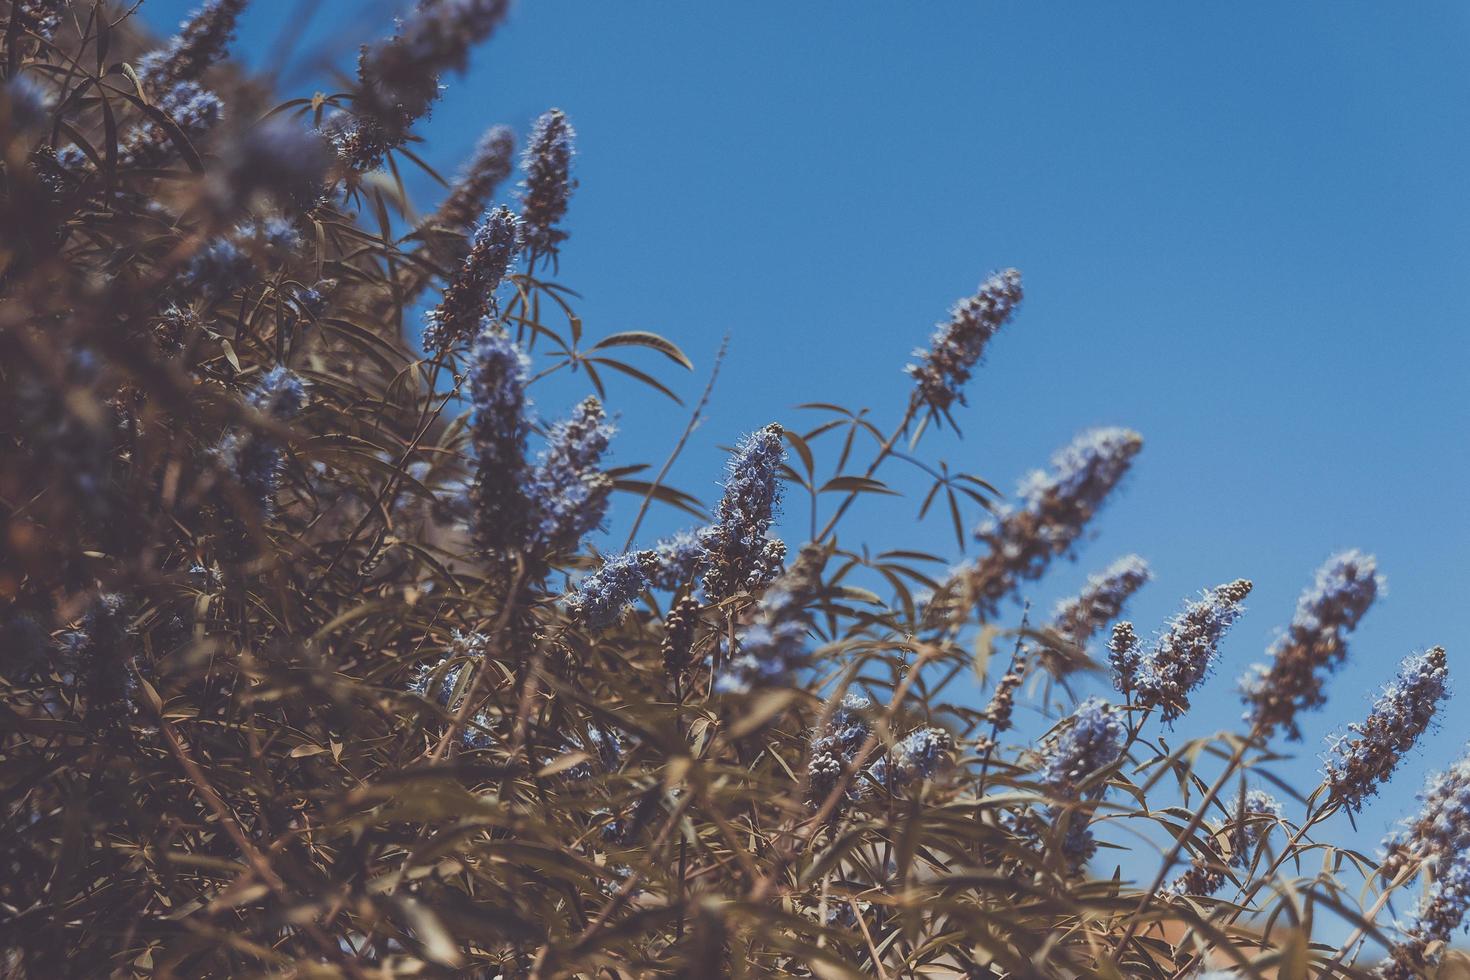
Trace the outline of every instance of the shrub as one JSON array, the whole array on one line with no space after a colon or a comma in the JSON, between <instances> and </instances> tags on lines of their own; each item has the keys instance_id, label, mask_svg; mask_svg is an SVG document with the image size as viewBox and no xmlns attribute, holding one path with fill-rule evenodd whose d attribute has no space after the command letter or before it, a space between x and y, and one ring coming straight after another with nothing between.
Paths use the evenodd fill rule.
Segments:
<instances>
[{"instance_id":1,"label":"shrub","mask_svg":"<svg viewBox=\"0 0 1470 980\"><path fill-rule=\"evenodd\" d=\"M982 281L916 355L907 412L886 430L836 405L807 429L755 419L732 453L720 500L700 502L639 466L608 466L607 371L668 390L636 352L688 369L680 347L654 333L620 333L588 343L557 266L575 184L573 123L550 109L527 138L517 210L491 204L511 172L513 135L492 127L439 209L417 221L395 176L439 85L506 16L500 0L420 1L386 40L365 47L350 90L265 106L224 59L243 0L211 0L163 47L134 34L121 6L29 0L5 6L3 303L0 307L0 485L5 846L0 890L6 970L22 977L295 975L1184 977L1216 967L1240 976L1348 974L1363 932L1392 944L1381 976L1415 976L1437 961L1467 902L1470 762L1437 777L1381 864L1314 838L1311 831L1385 782L1447 693L1444 650L1409 658L1368 719L1335 744L1323 785L1286 808L1266 794L1271 735L1325 700L1323 684L1381 586L1373 558L1351 551L1327 562L1266 665L1244 681L1247 729L1165 744L1157 726L1185 718L1252 586L1243 578L1207 589L1148 641L1120 615L1152 573L1137 555L1116 562L1042 624L1008 605L1075 547L1128 472L1144 440L1124 427L1085 431L1005 502L979 477L939 470L922 510L943 494L955 517L982 510L979 557L947 572L904 545L876 554L838 536L844 518L892 465L920 465L925 432L950 423L991 340L1022 314L1022 275L1008 268ZM1094 661L1094 637L1105 630L1118 699L1083 699L1041 733L1012 727L1017 696L1047 705ZM1311 942L1313 921L1348 909L1363 878L1376 889L1360 933L1339 949ZM530 397L541 377L578 368L594 390L564 414L537 415ZM1108 855L1140 838L1163 846L1156 876L1140 885L1110 871ZM1391 936L1373 925L1390 895L1421 874L1430 883L1411 918ZM685 511L690 530L659 542L638 535L652 504ZM783 496L814 514L811 539L789 549L777 532ZM616 494L632 528L622 550L594 546ZM983 709L952 690L972 668L990 685Z\"/></svg>"}]
</instances>

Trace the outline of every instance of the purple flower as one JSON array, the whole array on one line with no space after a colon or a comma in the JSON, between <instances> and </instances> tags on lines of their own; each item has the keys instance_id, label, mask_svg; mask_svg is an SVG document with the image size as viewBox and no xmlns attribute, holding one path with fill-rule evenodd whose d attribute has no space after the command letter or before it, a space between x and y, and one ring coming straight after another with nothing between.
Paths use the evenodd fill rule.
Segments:
<instances>
[{"instance_id":1,"label":"purple flower","mask_svg":"<svg viewBox=\"0 0 1470 980\"><path fill-rule=\"evenodd\" d=\"M197 82L208 68L225 58L240 13L248 0L208 0L180 25L180 33L172 38L164 48L150 52L138 61L137 72L145 87L154 92L162 91L181 82Z\"/></svg>"},{"instance_id":2,"label":"purple flower","mask_svg":"<svg viewBox=\"0 0 1470 980\"><path fill-rule=\"evenodd\" d=\"M1130 621L1115 623L1109 643L1109 663L1113 670L1115 687L1126 696L1132 692L1142 657L1140 641Z\"/></svg>"},{"instance_id":3,"label":"purple flower","mask_svg":"<svg viewBox=\"0 0 1470 980\"><path fill-rule=\"evenodd\" d=\"M182 272L180 284L188 292L197 294L210 301L219 301L252 282L258 277L252 258L230 238L217 238L190 259Z\"/></svg>"},{"instance_id":4,"label":"purple flower","mask_svg":"<svg viewBox=\"0 0 1470 980\"><path fill-rule=\"evenodd\" d=\"M445 289L441 303L428 313L424 336L425 350L437 353L445 350L475 329L476 325L494 310L494 292L500 285L518 246L518 218L502 206L486 213L474 234L472 246Z\"/></svg>"},{"instance_id":5,"label":"purple flower","mask_svg":"<svg viewBox=\"0 0 1470 980\"><path fill-rule=\"evenodd\" d=\"M1078 596L1059 602L1053 614L1053 628L1066 639L1078 646L1084 646L1093 634L1118 617L1129 597L1151 579L1152 573L1146 561L1137 555L1129 555L1119 559L1102 572L1089 577L1085 587Z\"/></svg>"},{"instance_id":6,"label":"purple flower","mask_svg":"<svg viewBox=\"0 0 1470 980\"><path fill-rule=\"evenodd\" d=\"M471 436L477 464L473 495L476 543L489 554L504 554L521 550L526 543L527 507L522 491L525 467L525 444L528 430L525 389L528 360L504 330L488 321L477 339L472 354L470 393L473 410Z\"/></svg>"},{"instance_id":7,"label":"purple flower","mask_svg":"<svg viewBox=\"0 0 1470 980\"><path fill-rule=\"evenodd\" d=\"M607 421L600 402L590 395L577 406L571 419L557 423L552 427L536 467L529 476L526 492L533 516L533 543L540 548L557 550L574 549L583 536L600 525L606 512L613 480L598 467L616 429Z\"/></svg>"},{"instance_id":8,"label":"purple flower","mask_svg":"<svg viewBox=\"0 0 1470 980\"><path fill-rule=\"evenodd\" d=\"M561 242L569 236L557 226L566 213L569 197L576 184L570 175L572 159L575 153L575 132L561 109L551 109L538 118L526 147L523 163L525 175L522 202L523 235L526 248L532 258L555 256Z\"/></svg>"},{"instance_id":9,"label":"purple flower","mask_svg":"<svg viewBox=\"0 0 1470 980\"><path fill-rule=\"evenodd\" d=\"M484 210L492 198L497 187L509 177L513 166L514 134L508 126L494 126L482 136L471 158L459 174L448 195L424 225L459 232L467 229ZM462 258L464 249L460 248L458 258Z\"/></svg>"},{"instance_id":10,"label":"purple flower","mask_svg":"<svg viewBox=\"0 0 1470 980\"><path fill-rule=\"evenodd\" d=\"M988 554L975 561L947 590L949 594L934 607L942 611L952 608L956 592L963 593L963 606L976 605L985 616L994 615L1000 600L1014 591L1022 581L1040 579L1054 557L1070 554L1084 529L1128 471L1143 442L1138 433L1122 428L1100 428L1086 431L1052 457L1050 471L1035 471L1022 481L1018 490L1022 505L1015 508L998 506L993 517L976 529L976 538L988 547Z\"/></svg>"},{"instance_id":11,"label":"purple flower","mask_svg":"<svg viewBox=\"0 0 1470 980\"><path fill-rule=\"evenodd\" d=\"M957 303L951 312L950 320L937 327L928 350L918 349L914 353L921 363L908 365L905 370L914 378L919 397L936 411L946 412L955 400L965 405L963 387L970 378L974 367L982 358L989 341L1010 318L1022 299L1021 275L1017 269L1007 269L993 275L982 284L975 295Z\"/></svg>"},{"instance_id":12,"label":"purple flower","mask_svg":"<svg viewBox=\"0 0 1470 980\"><path fill-rule=\"evenodd\" d=\"M1300 731L1295 720L1296 712L1325 704L1322 674L1336 668L1346 656L1346 634L1354 629L1385 584L1373 557L1354 550L1334 555L1317 572L1315 583L1299 597L1295 615L1285 635L1272 648L1273 663L1269 666L1257 665L1240 681L1244 698L1250 709L1245 717L1267 735L1283 726L1292 740L1300 740Z\"/></svg>"},{"instance_id":13,"label":"purple flower","mask_svg":"<svg viewBox=\"0 0 1470 980\"><path fill-rule=\"evenodd\" d=\"M831 793L844 772L850 769L857 754L872 734L870 716L873 706L868 698L848 693L838 702L830 707L826 723L812 731L810 739L808 777L808 800L814 806L820 806ZM855 799L861 796L864 788L855 780L847 789L847 797Z\"/></svg>"},{"instance_id":14,"label":"purple flower","mask_svg":"<svg viewBox=\"0 0 1470 980\"><path fill-rule=\"evenodd\" d=\"M157 108L171 119L191 143L210 133L223 116L223 104L217 95L190 81L174 84L157 99ZM163 127L151 121L133 127L120 139L118 161L122 167L159 167L171 160L176 152L174 137Z\"/></svg>"},{"instance_id":15,"label":"purple flower","mask_svg":"<svg viewBox=\"0 0 1470 980\"><path fill-rule=\"evenodd\" d=\"M701 567L705 595L715 603L746 589L757 588L769 580L774 548L768 535L781 494L778 472L785 456L781 426L772 424L752 434L741 442L727 465L728 473L723 496L717 507L714 523L700 531L699 541L706 554Z\"/></svg>"},{"instance_id":16,"label":"purple flower","mask_svg":"<svg viewBox=\"0 0 1470 980\"><path fill-rule=\"evenodd\" d=\"M222 466L233 472L243 490L258 506L262 515L268 518L274 513L275 499L280 483L284 452L279 442L272 436L250 432L237 431L227 435L215 452ZM247 402L257 411L279 422L288 421L299 413L306 400L304 386L295 375L283 367L277 367L266 373L247 397Z\"/></svg>"},{"instance_id":17,"label":"purple flower","mask_svg":"<svg viewBox=\"0 0 1470 980\"><path fill-rule=\"evenodd\" d=\"M782 576L767 589L757 604L752 623L741 631L734 654L715 680L715 689L723 693L747 694L754 689L773 686L786 682L805 657L805 641L811 626L810 604L821 584L820 574L826 559L825 553L813 547L804 551L791 570Z\"/></svg>"},{"instance_id":18,"label":"purple flower","mask_svg":"<svg viewBox=\"0 0 1470 980\"><path fill-rule=\"evenodd\" d=\"M1090 697L1082 702L1074 711L1067 726L1051 740L1044 750L1038 781L1054 795L1065 798L1075 798L1082 784L1098 772L1115 761L1121 753L1125 730L1116 710L1100 697Z\"/></svg>"},{"instance_id":19,"label":"purple flower","mask_svg":"<svg viewBox=\"0 0 1470 980\"><path fill-rule=\"evenodd\" d=\"M1423 654L1409 656L1402 663L1397 677L1386 685L1364 722L1349 725L1352 736L1338 736L1332 740L1326 766L1327 782L1334 796L1352 811L1359 811L1364 800L1390 778L1399 761L1411 748L1428 727L1440 703L1447 695L1448 676L1445 649L1436 647Z\"/></svg>"},{"instance_id":20,"label":"purple flower","mask_svg":"<svg viewBox=\"0 0 1470 980\"><path fill-rule=\"evenodd\" d=\"M602 629L613 624L638 598L648 586L647 577L643 569L648 553L629 553L606 559L598 570L583 577L573 592L562 600L572 615L594 630Z\"/></svg>"},{"instance_id":21,"label":"purple flower","mask_svg":"<svg viewBox=\"0 0 1470 980\"><path fill-rule=\"evenodd\" d=\"M949 733L940 728L923 728L912 732L897 742L891 751L877 760L869 767L867 775L875 783L891 792L911 786L933 776L948 759L948 753L954 743Z\"/></svg>"},{"instance_id":22,"label":"purple flower","mask_svg":"<svg viewBox=\"0 0 1470 980\"><path fill-rule=\"evenodd\" d=\"M651 586L658 589L677 590L690 581L706 554L698 534L685 530L659 542L651 551L653 556L648 572Z\"/></svg>"},{"instance_id":23,"label":"purple flower","mask_svg":"<svg viewBox=\"0 0 1470 980\"><path fill-rule=\"evenodd\" d=\"M1146 707L1160 707L1163 720L1172 722L1190 708L1190 693L1208 676L1217 656L1219 642L1244 610L1242 602L1252 589L1252 583L1242 578L1207 591L1172 620L1155 647L1144 656L1138 668L1134 684L1139 703Z\"/></svg>"}]
</instances>

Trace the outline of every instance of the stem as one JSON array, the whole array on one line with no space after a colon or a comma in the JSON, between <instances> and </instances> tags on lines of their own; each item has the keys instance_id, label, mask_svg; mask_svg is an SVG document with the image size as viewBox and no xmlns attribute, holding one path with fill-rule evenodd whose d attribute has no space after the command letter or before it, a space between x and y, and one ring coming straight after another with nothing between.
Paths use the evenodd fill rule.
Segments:
<instances>
[{"instance_id":1,"label":"stem","mask_svg":"<svg viewBox=\"0 0 1470 980\"><path fill-rule=\"evenodd\" d=\"M1258 727L1253 727L1248 736L1242 739L1222 772L1210 787L1185 828L1176 838L1161 862L1159 870L1148 889L1143 893L1118 945L1120 954L1136 934L1141 917L1155 897L1187 841L1202 825L1207 811L1241 762L1258 734Z\"/></svg>"},{"instance_id":2,"label":"stem","mask_svg":"<svg viewBox=\"0 0 1470 980\"><path fill-rule=\"evenodd\" d=\"M870 478L888 456L892 454L893 448L900 438L907 430L916 412L918 405L917 400L911 399L903 418L890 436L882 443L877 454L864 473L864 478ZM859 491L851 491L839 506L820 533L813 538L814 543L819 543L834 531L837 524L858 495Z\"/></svg>"}]
</instances>

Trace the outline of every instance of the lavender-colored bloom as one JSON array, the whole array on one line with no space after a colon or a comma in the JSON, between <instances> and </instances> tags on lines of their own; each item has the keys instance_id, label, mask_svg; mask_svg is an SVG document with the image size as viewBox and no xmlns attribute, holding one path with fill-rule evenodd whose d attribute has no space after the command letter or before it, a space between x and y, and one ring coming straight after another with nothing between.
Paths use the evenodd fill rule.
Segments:
<instances>
[{"instance_id":1,"label":"lavender-colored bloom","mask_svg":"<svg viewBox=\"0 0 1470 980\"><path fill-rule=\"evenodd\" d=\"M962 573L962 581L948 586L949 592L959 591L985 615L994 615L1000 600L1014 591L1022 581L1040 579L1054 557L1070 554L1081 533L1129 469L1143 442L1137 432L1121 428L1101 428L1086 431L1052 457L1050 471L1033 471L1017 488L1022 504L1016 508L1001 506L974 534L990 551ZM942 611L952 604L953 596L935 606Z\"/></svg>"},{"instance_id":2,"label":"lavender-colored bloom","mask_svg":"<svg viewBox=\"0 0 1470 980\"><path fill-rule=\"evenodd\" d=\"M820 584L820 573L825 562L825 553L813 547L804 551L792 569L765 591L757 605L752 623L741 632L737 642L737 650L715 681L715 689L723 693L747 693L756 688L774 686L786 682L805 657L805 640L811 625L810 603Z\"/></svg>"},{"instance_id":3,"label":"lavender-colored bloom","mask_svg":"<svg viewBox=\"0 0 1470 980\"><path fill-rule=\"evenodd\" d=\"M522 199L523 237L528 252L535 258L555 255L559 244L569 236L557 226L566 213L570 195L576 183L570 176L571 164L575 151L575 132L561 109L551 109L538 118L526 147L523 162L525 174Z\"/></svg>"},{"instance_id":4,"label":"lavender-colored bloom","mask_svg":"<svg viewBox=\"0 0 1470 980\"><path fill-rule=\"evenodd\" d=\"M51 112L51 100L43 89L27 75L18 75L0 85L0 95L6 108L7 136L12 137L25 131L39 131L47 126Z\"/></svg>"},{"instance_id":5,"label":"lavender-colored bloom","mask_svg":"<svg viewBox=\"0 0 1470 980\"><path fill-rule=\"evenodd\" d=\"M1114 762L1121 755L1125 730L1116 710L1102 698L1092 697L1083 701L1074 711L1067 727L1047 742L1036 778L1052 796L1060 800L1077 801L1081 799L1083 786L1100 771ZM1071 869L1080 868L1096 850L1088 814L1059 804L1047 808L1048 823L1054 825L1063 820L1067 822L1061 850ZM1104 789L1094 786L1086 795L1097 798Z\"/></svg>"},{"instance_id":6,"label":"lavender-colored bloom","mask_svg":"<svg viewBox=\"0 0 1470 980\"><path fill-rule=\"evenodd\" d=\"M877 760L869 767L867 775L874 783L892 792L912 785L932 777L948 759L948 751L953 747L953 740L949 733L940 728L923 728L910 733L898 742L891 751Z\"/></svg>"},{"instance_id":7,"label":"lavender-colored bloom","mask_svg":"<svg viewBox=\"0 0 1470 980\"><path fill-rule=\"evenodd\" d=\"M750 586L753 576L757 584L769 567L771 551L768 534L781 494L778 472L785 455L782 429L773 423L741 441L727 465L728 473L723 496L716 509L715 522L700 531L699 540L706 553L701 567L705 595L712 601L718 602Z\"/></svg>"},{"instance_id":8,"label":"lavender-colored bloom","mask_svg":"<svg viewBox=\"0 0 1470 980\"><path fill-rule=\"evenodd\" d=\"M172 86L158 98L157 108L171 118L187 139L193 142L209 133L223 117L223 104L217 95L193 82L184 81ZM150 121L132 128L120 141L118 159L120 165L131 167L158 167L172 159L176 149L173 137L166 129Z\"/></svg>"},{"instance_id":9,"label":"lavender-colored bloom","mask_svg":"<svg viewBox=\"0 0 1470 980\"><path fill-rule=\"evenodd\" d=\"M1115 687L1125 695L1132 692L1142 657L1140 641L1130 621L1115 623L1109 643L1109 662L1112 667Z\"/></svg>"},{"instance_id":10,"label":"lavender-colored bloom","mask_svg":"<svg viewBox=\"0 0 1470 980\"><path fill-rule=\"evenodd\" d=\"M600 525L607 508L613 480L598 467L616 429L608 422L598 399L590 395L578 405L570 419L555 424L548 435L547 444L529 478L526 491L531 507L533 544L544 549L574 549L583 536Z\"/></svg>"},{"instance_id":11,"label":"lavender-colored bloom","mask_svg":"<svg viewBox=\"0 0 1470 980\"><path fill-rule=\"evenodd\" d=\"M259 193L271 195L280 206L303 210L310 208L321 198L332 152L322 133L305 127L297 120L284 115L275 115L233 136L220 154L222 166L211 172L211 189L218 207L228 211Z\"/></svg>"},{"instance_id":12,"label":"lavender-colored bloom","mask_svg":"<svg viewBox=\"0 0 1470 980\"><path fill-rule=\"evenodd\" d=\"M869 717L873 706L869 698L848 693L831 709L826 724L811 732L808 774L808 800L814 806L820 806L831 793L844 772L850 768L857 754L873 733ZM864 788L854 780L846 793L851 799L860 796Z\"/></svg>"},{"instance_id":13,"label":"lavender-colored bloom","mask_svg":"<svg viewBox=\"0 0 1470 980\"><path fill-rule=\"evenodd\" d=\"M1075 798L1080 786L1096 773L1116 760L1121 753L1125 730L1116 710L1100 697L1089 697L1073 711L1069 725L1046 746L1037 778L1050 792L1060 797Z\"/></svg>"},{"instance_id":14,"label":"lavender-colored bloom","mask_svg":"<svg viewBox=\"0 0 1470 980\"><path fill-rule=\"evenodd\" d=\"M698 534L685 530L659 542L651 551L652 557L647 570L651 587L675 591L691 580L706 554Z\"/></svg>"},{"instance_id":15,"label":"lavender-colored bloom","mask_svg":"<svg viewBox=\"0 0 1470 980\"><path fill-rule=\"evenodd\" d=\"M249 0L208 0L180 25L180 33L172 38L164 48L146 54L138 61L137 70L140 79L149 90L157 92L181 82L199 80L207 69L225 58L238 16Z\"/></svg>"},{"instance_id":16,"label":"lavender-colored bloom","mask_svg":"<svg viewBox=\"0 0 1470 980\"><path fill-rule=\"evenodd\" d=\"M1243 798L1237 798L1228 808L1234 822L1231 838L1232 851L1230 863L1233 867L1244 868L1249 865L1251 852L1264 840L1274 826L1283 818L1283 808L1280 802L1263 790L1256 789L1247 791Z\"/></svg>"},{"instance_id":17,"label":"lavender-colored bloom","mask_svg":"<svg viewBox=\"0 0 1470 980\"><path fill-rule=\"evenodd\" d=\"M433 663L420 665L415 671L407 686L409 691L448 710L457 710L461 701L453 697L465 667L477 669L489 647L488 639L482 634L455 630L445 657Z\"/></svg>"},{"instance_id":18,"label":"lavender-colored bloom","mask_svg":"<svg viewBox=\"0 0 1470 980\"><path fill-rule=\"evenodd\" d=\"M1431 722L1440 702L1446 697L1448 675L1445 650L1437 646L1423 654L1409 656L1401 664L1398 676L1385 686L1365 721L1349 725L1352 736L1337 736L1332 740L1325 770L1331 793L1354 812L1389 779L1400 759L1409 751Z\"/></svg>"},{"instance_id":19,"label":"lavender-colored bloom","mask_svg":"<svg viewBox=\"0 0 1470 980\"><path fill-rule=\"evenodd\" d=\"M127 670L136 653L136 642L131 621L131 603L122 595L104 592L93 600L79 628L62 639L71 660L68 668L78 681L89 725L102 730L116 730L122 726L131 710L130 697L135 683Z\"/></svg>"},{"instance_id":20,"label":"lavender-colored bloom","mask_svg":"<svg viewBox=\"0 0 1470 980\"><path fill-rule=\"evenodd\" d=\"M1216 660L1219 641L1244 610L1242 602L1252 589L1252 583L1242 578L1207 591L1172 620L1155 647L1146 654L1139 665L1134 684L1139 703L1146 707L1160 707L1163 721L1172 722L1190 708L1190 693L1207 677Z\"/></svg>"},{"instance_id":21,"label":"lavender-colored bloom","mask_svg":"<svg viewBox=\"0 0 1470 980\"><path fill-rule=\"evenodd\" d=\"M283 459L283 448L273 436L238 431L227 435L215 452L222 466L232 471L246 494L257 503L262 514L267 518L273 514L275 497L279 488ZM305 390L300 380L286 368L278 367L266 373L247 397L247 402L257 411L279 422L287 421L296 416L305 404Z\"/></svg>"},{"instance_id":22,"label":"lavender-colored bloom","mask_svg":"<svg viewBox=\"0 0 1470 980\"><path fill-rule=\"evenodd\" d=\"M486 213L475 232L472 245L463 262L446 287L441 303L427 314L423 338L425 349L432 352L444 351L474 329L475 325L494 310L494 292L500 285L518 246L518 218L506 208L500 207Z\"/></svg>"},{"instance_id":23,"label":"lavender-colored bloom","mask_svg":"<svg viewBox=\"0 0 1470 980\"><path fill-rule=\"evenodd\" d=\"M488 37L503 22L510 0L420 0L413 11L401 21L394 38L366 47L359 60L360 87L355 104L355 114L339 120L331 127L333 140L346 163L357 169L368 169L380 163L385 153L403 144L413 123L426 115L440 94L439 75L446 70L463 70L470 47Z\"/></svg>"},{"instance_id":24,"label":"lavender-colored bloom","mask_svg":"<svg viewBox=\"0 0 1470 980\"><path fill-rule=\"evenodd\" d=\"M262 220L253 220L242 223L237 229L236 234L241 239L249 239L272 251L282 255L289 255L302 247L302 237L291 222L279 216L272 215Z\"/></svg>"},{"instance_id":25,"label":"lavender-colored bloom","mask_svg":"<svg viewBox=\"0 0 1470 980\"><path fill-rule=\"evenodd\" d=\"M477 463L473 494L476 543L486 553L501 554L521 549L526 544L526 502L521 490L525 465L525 443L528 430L525 389L528 360L504 330L487 321L474 346L470 382L473 417L470 430Z\"/></svg>"},{"instance_id":26,"label":"lavender-colored bloom","mask_svg":"<svg viewBox=\"0 0 1470 980\"><path fill-rule=\"evenodd\" d=\"M296 287L293 297L296 305L300 311L312 320L319 319L327 310L330 295L338 284L336 279L325 279L317 282L313 287Z\"/></svg>"},{"instance_id":27,"label":"lavender-colored bloom","mask_svg":"<svg viewBox=\"0 0 1470 980\"><path fill-rule=\"evenodd\" d=\"M644 567L648 557L647 552L624 554L607 559L598 570L583 577L578 583L576 589L563 600L573 615L593 629L602 629L614 623L637 599L649 585Z\"/></svg>"},{"instance_id":28,"label":"lavender-colored bloom","mask_svg":"<svg viewBox=\"0 0 1470 980\"><path fill-rule=\"evenodd\" d=\"M32 33L42 38L49 40L60 26L62 16L69 4L69 0L13 0L11 7L18 29Z\"/></svg>"},{"instance_id":29,"label":"lavender-colored bloom","mask_svg":"<svg viewBox=\"0 0 1470 980\"><path fill-rule=\"evenodd\" d=\"M1017 269L1007 269L993 275L982 284L975 295L957 303L951 312L950 320L937 327L928 350L918 349L914 353L921 363L908 365L905 369L915 380L919 397L936 411L946 411L955 400L965 405L963 389L990 340L1009 319L1022 299L1021 275Z\"/></svg>"},{"instance_id":30,"label":"lavender-colored bloom","mask_svg":"<svg viewBox=\"0 0 1470 980\"><path fill-rule=\"evenodd\" d=\"M1250 709L1245 717L1266 734L1284 726L1290 739L1300 740L1300 731L1295 720L1296 712L1325 704L1322 673L1335 669L1346 657L1346 634L1353 630L1384 586L1373 556L1354 550L1334 555L1317 571L1315 583L1299 597L1295 615L1285 635L1272 648L1273 663L1269 667L1257 665L1240 681L1245 700Z\"/></svg>"},{"instance_id":31,"label":"lavender-colored bloom","mask_svg":"<svg viewBox=\"0 0 1470 980\"><path fill-rule=\"evenodd\" d=\"M499 185L508 178L513 168L514 134L508 126L495 126L488 130L480 139L471 158L463 168L445 199L422 227L434 227L459 232L468 228L488 205ZM459 254L453 256L456 261L462 259L465 248L455 249Z\"/></svg>"},{"instance_id":32,"label":"lavender-colored bloom","mask_svg":"<svg viewBox=\"0 0 1470 980\"><path fill-rule=\"evenodd\" d=\"M252 259L232 239L220 238L211 242L191 258L181 274L180 283L186 291L200 295L211 301L217 301L256 280L256 268Z\"/></svg>"},{"instance_id":33,"label":"lavender-colored bloom","mask_svg":"<svg viewBox=\"0 0 1470 980\"><path fill-rule=\"evenodd\" d=\"M1153 577L1147 561L1136 555L1129 555L1117 560L1101 573L1090 576L1083 590L1078 596L1059 602L1053 614L1053 628L1066 639L1078 646L1084 646L1094 633L1103 628L1119 616L1127 599Z\"/></svg>"},{"instance_id":34,"label":"lavender-colored bloom","mask_svg":"<svg viewBox=\"0 0 1470 980\"><path fill-rule=\"evenodd\" d=\"M1412 865L1421 865L1429 870L1433 878L1407 924L1400 927L1404 939L1390 947L1389 958L1374 975L1392 980L1405 980L1426 975L1439 956L1428 951L1431 943L1445 943L1460 925L1470 904L1470 757L1463 757L1445 772L1433 776L1421 798L1424 802L1421 812L1403 831L1390 835L1385 841L1387 856L1379 874L1390 878Z\"/></svg>"}]
</instances>

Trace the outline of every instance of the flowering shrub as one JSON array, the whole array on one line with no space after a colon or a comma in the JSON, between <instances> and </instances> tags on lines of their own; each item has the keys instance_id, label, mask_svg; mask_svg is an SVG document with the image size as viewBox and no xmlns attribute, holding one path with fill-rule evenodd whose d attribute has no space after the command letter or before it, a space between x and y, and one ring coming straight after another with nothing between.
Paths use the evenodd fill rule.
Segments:
<instances>
[{"instance_id":1,"label":"flowering shrub","mask_svg":"<svg viewBox=\"0 0 1470 980\"><path fill-rule=\"evenodd\" d=\"M1323 783L1306 796L1268 793L1273 737L1298 738L1297 712L1317 708L1383 583L1373 557L1350 550L1321 568L1265 664L1241 682L1246 715L1240 732L1176 737L1252 587L1244 578L1209 588L1154 634L1120 617L1153 572L1138 555L1116 560L1040 626L1011 602L1079 546L1145 443L1126 427L1085 431L1005 500L981 478L926 466L923 435L953 422L984 353L1023 316L1022 274L1006 268L961 300L908 368L909 408L887 431L835 405L814 427L754 418L732 452L720 499L703 503L637 466L609 467L608 370L669 390L642 357L692 367L673 341L643 332L588 338L558 275L576 187L573 121L553 108L525 135L520 188L511 191L515 135L492 126L439 206L419 218L394 178L446 72L458 71L507 15L504 1L423 0L404 10L393 36L365 47L350 90L267 105L226 63L241 0L210 0L163 45L137 34L122 5L30 1L5 3L0 307L0 663L4 839L0 918L7 976L614 976L1295 977L1363 974L1362 939L1389 949L1378 976L1417 977L1434 968L1470 903L1470 760L1435 778L1378 863L1313 833L1387 782L1448 694L1445 651L1410 655L1367 717L1329 745ZM939 475L922 511L943 491L957 519L970 508L979 554L946 572L899 541L877 554L841 535L845 514L887 488L884 468L912 464ZM567 368L592 388L572 407L534 404L539 379ZM690 525L662 542L639 536L650 505L678 508ZM1055 702L1085 672L1111 673L1116 696ZM782 539L782 500L812 512L807 541ZM1384 917L1390 898L1420 880L1422 895L1400 924ZM1050 728L1017 728L1016 699L1034 696ZM1357 931L1335 947L1312 933L1341 914ZM598 536L612 515L632 528L621 548ZM986 686L979 708L961 680L975 671Z\"/></svg>"}]
</instances>

